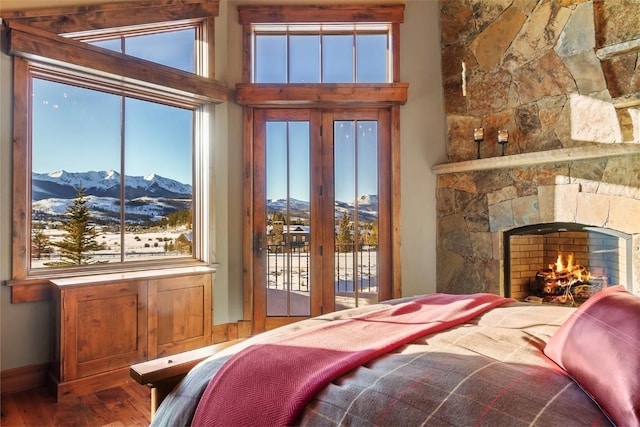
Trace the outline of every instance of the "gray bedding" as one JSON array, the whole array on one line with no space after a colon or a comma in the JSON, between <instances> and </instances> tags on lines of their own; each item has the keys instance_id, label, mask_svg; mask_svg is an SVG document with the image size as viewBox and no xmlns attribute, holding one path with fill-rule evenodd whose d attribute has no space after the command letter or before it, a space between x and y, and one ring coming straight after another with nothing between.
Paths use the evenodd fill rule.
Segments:
<instances>
[{"instance_id":1,"label":"gray bedding","mask_svg":"<svg viewBox=\"0 0 640 427\"><path fill-rule=\"evenodd\" d=\"M417 425L497 426L539 425L543 426L612 425L597 405L559 368L542 353L543 346L574 309L565 307L509 303L493 309L463 324L441 332L424 336L353 371L329 384L309 402L298 421L300 425L326 426L343 425L366 425L411 426ZM342 311L292 324L254 337L213 356L196 366L162 404L152 422L152 426L189 425L201 396L209 380L231 355L258 339L263 342L268 338L319 323L357 315L376 308L372 307ZM404 298L390 302L390 304L408 300ZM272 404L278 404L276 395Z\"/></svg>"}]
</instances>

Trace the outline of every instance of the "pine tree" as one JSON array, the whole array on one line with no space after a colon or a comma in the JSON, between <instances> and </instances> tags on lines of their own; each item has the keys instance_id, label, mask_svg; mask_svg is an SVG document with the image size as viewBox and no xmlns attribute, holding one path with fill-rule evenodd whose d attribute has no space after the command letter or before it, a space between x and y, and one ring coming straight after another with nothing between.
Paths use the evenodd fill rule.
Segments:
<instances>
[{"instance_id":1,"label":"pine tree","mask_svg":"<svg viewBox=\"0 0 640 427\"><path fill-rule=\"evenodd\" d=\"M90 221L90 212L87 205L88 200L85 196L84 189L79 187L75 198L72 205L68 206L66 211L69 220L63 222L62 229L68 233L66 235L61 242L53 242L52 244L60 249L61 255L61 261L44 264L50 266L62 266L85 265L98 263L87 253L103 248L96 240L98 234L94 226Z\"/></svg>"},{"instance_id":2,"label":"pine tree","mask_svg":"<svg viewBox=\"0 0 640 427\"><path fill-rule=\"evenodd\" d=\"M48 236L40 229L35 229L32 236L31 243L31 254L32 258L40 259L45 254L50 253L50 247L49 247L51 243Z\"/></svg>"},{"instance_id":3,"label":"pine tree","mask_svg":"<svg viewBox=\"0 0 640 427\"><path fill-rule=\"evenodd\" d=\"M285 215L281 212L274 212L272 218L272 222L281 222L284 224L286 223L286 219Z\"/></svg>"},{"instance_id":4,"label":"pine tree","mask_svg":"<svg viewBox=\"0 0 640 427\"><path fill-rule=\"evenodd\" d=\"M368 235L367 239L366 244L370 246L377 246L378 244L378 222L376 221L371 224L371 229Z\"/></svg>"},{"instance_id":5,"label":"pine tree","mask_svg":"<svg viewBox=\"0 0 640 427\"><path fill-rule=\"evenodd\" d=\"M338 232L336 238L337 252L351 252L352 249L353 239L351 234L349 225L350 221L348 212L344 212L344 213L339 223L339 227Z\"/></svg>"}]
</instances>

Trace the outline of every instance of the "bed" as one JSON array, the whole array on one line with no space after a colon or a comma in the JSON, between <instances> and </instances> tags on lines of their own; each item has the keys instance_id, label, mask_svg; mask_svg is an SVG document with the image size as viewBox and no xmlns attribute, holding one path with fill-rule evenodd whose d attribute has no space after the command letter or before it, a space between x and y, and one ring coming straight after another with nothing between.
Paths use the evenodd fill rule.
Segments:
<instances>
[{"instance_id":1,"label":"bed","mask_svg":"<svg viewBox=\"0 0 640 427\"><path fill-rule=\"evenodd\" d=\"M152 426L203 425L382 425L401 426L424 425L539 425L543 426L610 425L632 426L640 424L640 299L617 285L601 291L578 308L520 302L487 294L459 295L434 294L393 300L371 306L341 311L302 321L260 334L220 351L196 365L162 402L152 421Z\"/></svg>"}]
</instances>

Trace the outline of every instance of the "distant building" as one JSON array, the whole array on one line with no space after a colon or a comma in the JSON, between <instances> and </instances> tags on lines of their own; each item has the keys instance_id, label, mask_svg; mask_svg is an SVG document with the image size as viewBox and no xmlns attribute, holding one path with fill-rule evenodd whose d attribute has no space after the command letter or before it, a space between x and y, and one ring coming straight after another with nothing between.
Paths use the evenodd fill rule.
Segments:
<instances>
[{"instance_id":1,"label":"distant building","mask_svg":"<svg viewBox=\"0 0 640 427\"><path fill-rule=\"evenodd\" d=\"M191 231L179 235L175 240L175 247L178 252L183 253L192 253L193 249L193 234Z\"/></svg>"},{"instance_id":2,"label":"distant building","mask_svg":"<svg viewBox=\"0 0 640 427\"><path fill-rule=\"evenodd\" d=\"M296 225L286 226L280 221L275 221L273 225L267 226L267 238L268 250L271 252L282 252L286 248L290 248L291 252L309 252L310 230L310 226Z\"/></svg>"}]
</instances>

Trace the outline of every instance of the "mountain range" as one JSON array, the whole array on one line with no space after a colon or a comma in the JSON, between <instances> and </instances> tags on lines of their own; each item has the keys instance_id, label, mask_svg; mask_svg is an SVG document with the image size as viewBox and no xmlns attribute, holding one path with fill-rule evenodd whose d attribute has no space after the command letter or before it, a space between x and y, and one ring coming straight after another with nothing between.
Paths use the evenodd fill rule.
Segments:
<instances>
[{"instance_id":1,"label":"mountain range","mask_svg":"<svg viewBox=\"0 0 640 427\"><path fill-rule=\"evenodd\" d=\"M376 220L378 216L378 195L363 195L357 199L358 216L360 220L371 222ZM289 198L289 213L291 217L297 218L308 219L309 217L310 203L307 201L303 201L293 198ZM346 211L353 220L356 207L356 201L349 202L335 201L335 218L337 221L341 219ZM267 211L271 213L276 212L285 213L287 208L287 199L267 199Z\"/></svg>"},{"instance_id":2,"label":"mountain range","mask_svg":"<svg viewBox=\"0 0 640 427\"><path fill-rule=\"evenodd\" d=\"M42 219L64 215L67 207L72 203L77 194L77 188L82 187L88 200L88 205L93 217L99 222L117 221L120 209L120 187L121 175L113 170L103 171L73 172L60 171L49 173L32 173L32 208L36 217ZM156 221L178 210L191 209L192 186L154 174L143 176L125 176L126 217L128 223L143 223L149 221Z\"/></svg>"},{"instance_id":3,"label":"mountain range","mask_svg":"<svg viewBox=\"0 0 640 427\"><path fill-rule=\"evenodd\" d=\"M32 173L32 201L53 198L74 198L76 194L76 188L83 187L86 195L101 197L119 197L121 176L118 172L112 170L104 171L72 172L60 171L49 173ZM172 179L162 177L156 174L151 174L144 176L125 176L125 196L129 200L141 197L158 197L182 199L190 199L192 191L191 185L181 183Z\"/></svg>"},{"instance_id":4,"label":"mountain range","mask_svg":"<svg viewBox=\"0 0 640 427\"><path fill-rule=\"evenodd\" d=\"M106 223L118 221L120 210L120 185L121 175L113 170L103 171L73 172L62 171L32 174L32 207L35 217L41 220L47 220L65 215L67 207L72 204L77 194L77 188L83 187L92 215L96 221ZM143 223L151 221L157 221L178 210L191 209L192 186L154 174L143 176L125 176L126 218L127 223ZM366 221L375 221L378 215L378 197L374 195L363 195L356 200L360 219ZM310 202L289 198L289 212L292 217L309 219ZM335 201L335 216L338 221L346 211L353 219L356 201L348 202ZM287 208L287 199L268 199L267 204L267 211L285 213Z\"/></svg>"}]
</instances>

